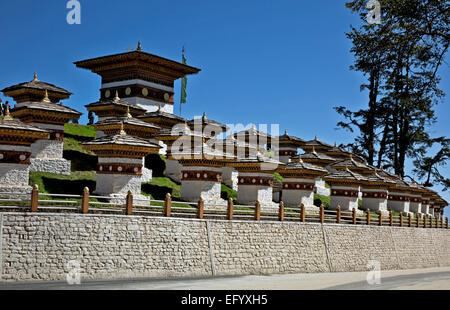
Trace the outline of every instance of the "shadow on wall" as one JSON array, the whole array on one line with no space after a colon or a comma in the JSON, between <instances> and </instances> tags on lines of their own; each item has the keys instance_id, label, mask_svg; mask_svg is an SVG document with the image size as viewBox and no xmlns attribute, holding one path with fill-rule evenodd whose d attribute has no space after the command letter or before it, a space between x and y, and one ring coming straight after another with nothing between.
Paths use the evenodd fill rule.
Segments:
<instances>
[{"instance_id":1,"label":"shadow on wall","mask_svg":"<svg viewBox=\"0 0 450 310\"><path fill-rule=\"evenodd\" d=\"M145 193L151 194L152 198L158 200L164 200L166 196L167 192L173 195L173 189L169 187L155 185L147 183L145 183L141 185L141 191Z\"/></svg>"}]
</instances>

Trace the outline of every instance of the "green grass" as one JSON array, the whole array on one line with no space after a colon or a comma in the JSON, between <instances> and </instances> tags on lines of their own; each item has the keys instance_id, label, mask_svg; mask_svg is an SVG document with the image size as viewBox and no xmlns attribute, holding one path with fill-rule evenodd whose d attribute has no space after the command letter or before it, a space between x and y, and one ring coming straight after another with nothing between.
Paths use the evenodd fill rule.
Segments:
<instances>
[{"instance_id":1,"label":"green grass","mask_svg":"<svg viewBox=\"0 0 450 310\"><path fill-rule=\"evenodd\" d=\"M325 208L329 208L330 206L330 198L329 196L325 196L314 193L314 205L317 206L321 206L319 205L323 204Z\"/></svg>"},{"instance_id":2,"label":"green grass","mask_svg":"<svg viewBox=\"0 0 450 310\"><path fill-rule=\"evenodd\" d=\"M97 135L94 127L89 125L85 125L71 124L69 123L64 125L64 130L65 134L69 134L69 135L82 137L89 138L96 138Z\"/></svg>"},{"instance_id":3,"label":"green grass","mask_svg":"<svg viewBox=\"0 0 450 310\"><path fill-rule=\"evenodd\" d=\"M64 194L70 194L81 195L83 191L84 187L88 187L91 192L95 189L96 175L94 172L88 171L73 171L70 176L39 172L30 172L30 176L29 183L32 187L35 184L37 184L41 193Z\"/></svg>"},{"instance_id":4,"label":"green grass","mask_svg":"<svg viewBox=\"0 0 450 310\"><path fill-rule=\"evenodd\" d=\"M171 194L173 199L180 199L181 193L181 185L176 183L169 178L165 177L153 177L151 182L145 183L142 184L141 191L143 195L149 196L153 199L160 200L164 200L167 193Z\"/></svg>"},{"instance_id":5,"label":"green grass","mask_svg":"<svg viewBox=\"0 0 450 310\"><path fill-rule=\"evenodd\" d=\"M238 200L237 199L237 191L236 191L224 184L221 184L221 198L227 200L230 198L234 201Z\"/></svg>"},{"instance_id":6,"label":"green grass","mask_svg":"<svg viewBox=\"0 0 450 310\"><path fill-rule=\"evenodd\" d=\"M273 175L274 179L278 181L280 183L284 182L283 181L283 177L278 173L276 171Z\"/></svg>"}]
</instances>

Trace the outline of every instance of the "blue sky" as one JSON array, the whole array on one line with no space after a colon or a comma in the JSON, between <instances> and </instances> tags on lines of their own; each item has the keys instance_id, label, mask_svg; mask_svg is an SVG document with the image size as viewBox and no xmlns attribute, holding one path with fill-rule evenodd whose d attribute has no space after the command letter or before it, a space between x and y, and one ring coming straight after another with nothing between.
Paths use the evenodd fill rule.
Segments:
<instances>
[{"instance_id":1,"label":"blue sky","mask_svg":"<svg viewBox=\"0 0 450 310\"><path fill-rule=\"evenodd\" d=\"M344 6L345 1L330 0L326 1L283 0L279 1L250 0L204 1L167 0L125 1L79 0L81 7L81 25L69 25L66 21L66 0L0 1L0 32L2 38L0 64L0 88L32 79L35 70L40 80L55 84L75 93L65 104L84 112L81 123L88 121L84 105L99 100L100 78L89 71L76 68L72 62L94 57L123 52L135 47L141 39L144 51L180 61L182 45L185 45L188 64L201 68L200 74L188 77L188 103L183 106L183 117L189 118L206 112L208 118L228 123L280 124L280 130L288 129L288 133L306 139L318 138L329 143L346 143L352 141L352 135L336 128L336 123L341 119L332 108L343 104L356 109L366 105L368 95L358 89L363 79L360 73L348 70L353 58L349 51L351 46L345 35L351 24L356 25L361 21ZM434 135L449 135L450 93L449 55L441 73L442 78L441 87L448 95L437 108L438 123L431 128ZM179 101L180 82L177 81L175 101ZM442 193L444 198L450 202L450 193ZM175 104L175 113L179 112L179 105ZM450 166L444 172L450 176Z\"/></svg>"}]
</instances>

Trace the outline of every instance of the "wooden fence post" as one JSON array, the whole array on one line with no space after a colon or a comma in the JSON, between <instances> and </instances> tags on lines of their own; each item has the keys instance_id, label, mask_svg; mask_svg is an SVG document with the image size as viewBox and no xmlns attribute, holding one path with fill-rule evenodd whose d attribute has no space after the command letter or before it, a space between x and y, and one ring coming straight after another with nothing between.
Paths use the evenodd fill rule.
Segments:
<instances>
[{"instance_id":1,"label":"wooden fence post","mask_svg":"<svg viewBox=\"0 0 450 310\"><path fill-rule=\"evenodd\" d=\"M284 207L284 203L281 201L280 200L279 207L279 219L280 221L284 221L284 215L285 217L284 212L285 212Z\"/></svg>"},{"instance_id":2,"label":"wooden fence post","mask_svg":"<svg viewBox=\"0 0 450 310\"><path fill-rule=\"evenodd\" d=\"M171 216L171 194L169 193L167 193L165 198L164 205L164 216L169 217Z\"/></svg>"},{"instance_id":3,"label":"wooden fence post","mask_svg":"<svg viewBox=\"0 0 450 310\"><path fill-rule=\"evenodd\" d=\"M200 197L198 200L198 206L197 204L198 210L197 215L199 219L203 219L204 215L204 200Z\"/></svg>"},{"instance_id":4,"label":"wooden fence post","mask_svg":"<svg viewBox=\"0 0 450 310\"><path fill-rule=\"evenodd\" d=\"M430 216L429 227L430 228L432 228L433 222L433 216Z\"/></svg>"},{"instance_id":5,"label":"wooden fence post","mask_svg":"<svg viewBox=\"0 0 450 310\"><path fill-rule=\"evenodd\" d=\"M382 226L383 223L381 222L383 221L381 209L380 211L379 209L378 214L378 225L381 226Z\"/></svg>"},{"instance_id":6,"label":"wooden fence post","mask_svg":"<svg viewBox=\"0 0 450 310\"><path fill-rule=\"evenodd\" d=\"M301 211L300 209L300 220L301 222L305 222L306 218L306 212L304 204L302 203L300 207Z\"/></svg>"},{"instance_id":7,"label":"wooden fence post","mask_svg":"<svg viewBox=\"0 0 450 310\"><path fill-rule=\"evenodd\" d=\"M31 212L37 212L38 210L38 203L39 193L38 186L36 183L33 187L31 194Z\"/></svg>"},{"instance_id":8,"label":"wooden fence post","mask_svg":"<svg viewBox=\"0 0 450 310\"><path fill-rule=\"evenodd\" d=\"M370 211L370 209L367 209L366 216L366 224L369 225L370 225L371 216Z\"/></svg>"},{"instance_id":9,"label":"wooden fence post","mask_svg":"<svg viewBox=\"0 0 450 310\"><path fill-rule=\"evenodd\" d=\"M324 223L324 208L323 204L321 204L320 209L320 223Z\"/></svg>"},{"instance_id":10,"label":"wooden fence post","mask_svg":"<svg viewBox=\"0 0 450 310\"><path fill-rule=\"evenodd\" d=\"M435 228L438 228L438 223L439 219L437 216L435 219Z\"/></svg>"},{"instance_id":11,"label":"wooden fence post","mask_svg":"<svg viewBox=\"0 0 450 310\"><path fill-rule=\"evenodd\" d=\"M81 211L83 214L87 214L88 213L89 205L89 196L90 198L89 188L87 187L85 187L83 191L82 200L82 206Z\"/></svg>"},{"instance_id":12,"label":"wooden fence post","mask_svg":"<svg viewBox=\"0 0 450 310\"><path fill-rule=\"evenodd\" d=\"M411 227L412 227L412 218L411 213L408 213L408 226Z\"/></svg>"},{"instance_id":13,"label":"wooden fence post","mask_svg":"<svg viewBox=\"0 0 450 310\"><path fill-rule=\"evenodd\" d=\"M339 205L338 204L336 211L337 211L336 216L336 221L339 225L341 222L341 209Z\"/></svg>"},{"instance_id":14,"label":"wooden fence post","mask_svg":"<svg viewBox=\"0 0 450 310\"><path fill-rule=\"evenodd\" d=\"M232 198L230 198L228 199L227 212L227 218L228 220L232 220L233 219L234 207Z\"/></svg>"},{"instance_id":15,"label":"wooden fence post","mask_svg":"<svg viewBox=\"0 0 450 310\"><path fill-rule=\"evenodd\" d=\"M448 229L448 217L446 217L445 224L445 228Z\"/></svg>"},{"instance_id":16,"label":"wooden fence post","mask_svg":"<svg viewBox=\"0 0 450 310\"><path fill-rule=\"evenodd\" d=\"M356 224L356 210L354 207L352 210L352 224Z\"/></svg>"},{"instance_id":17,"label":"wooden fence post","mask_svg":"<svg viewBox=\"0 0 450 310\"><path fill-rule=\"evenodd\" d=\"M441 216L440 221L440 228L443 228L444 227L443 216Z\"/></svg>"},{"instance_id":18,"label":"wooden fence post","mask_svg":"<svg viewBox=\"0 0 450 310\"><path fill-rule=\"evenodd\" d=\"M403 225L403 214L404 213L400 212L400 227L404 226Z\"/></svg>"},{"instance_id":19,"label":"wooden fence post","mask_svg":"<svg viewBox=\"0 0 450 310\"><path fill-rule=\"evenodd\" d=\"M131 191L128 191L126 198L126 215L132 215L133 203L133 196Z\"/></svg>"},{"instance_id":20,"label":"wooden fence post","mask_svg":"<svg viewBox=\"0 0 450 310\"><path fill-rule=\"evenodd\" d=\"M426 228L427 226L427 215L424 215L423 224L423 228Z\"/></svg>"},{"instance_id":21,"label":"wooden fence post","mask_svg":"<svg viewBox=\"0 0 450 310\"><path fill-rule=\"evenodd\" d=\"M393 214L391 209L389 212L389 226L393 226Z\"/></svg>"},{"instance_id":22,"label":"wooden fence post","mask_svg":"<svg viewBox=\"0 0 450 310\"><path fill-rule=\"evenodd\" d=\"M256 201L255 206L255 219L256 221L260 221L261 211L261 206L259 201Z\"/></svg>"},{"instance_id":23,"label":"wooden fence post","mask_svg":"<svg viewBox=\"0 0 450 310\"><path fill-rule=\"evenodd\" d=\"M420 214L416 213L416 227L418 228L420 225L420 220L419 215Z\"/></svg>"}]
</instances>

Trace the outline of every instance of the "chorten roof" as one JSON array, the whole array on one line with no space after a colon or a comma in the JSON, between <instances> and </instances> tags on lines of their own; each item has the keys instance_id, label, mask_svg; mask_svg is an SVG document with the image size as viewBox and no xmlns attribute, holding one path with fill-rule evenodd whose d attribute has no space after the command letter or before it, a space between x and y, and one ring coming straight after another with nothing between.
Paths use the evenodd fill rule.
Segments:
<instances>
[{"instance_id":1,"label":"chorten roof","mask_svg":"<svg viewBox=\"0 0 450 310\"><path fill-rule=\"evenodd\" d=\"M278 139L279 143L287 143L299 146L303 145L306 141L302 139L295 136L292 136L287 133L287 130L285 130L284 134L280 136L278 136ZM273 137L274 139L277 137Z\"/></svg>"},{"instance_id":2,"label":"chorten roof","mask_svg":"<svg viewBox=\"0 0 450 310\"><path fill-rule=\"evenodd\" d=\"M2 91L6 96L15 97L19 92L23 92L36 90L43 95L45 90L47 90L51 96L56 93L62 95L63 98L68 98L72 93L62 88L46 82L40 81L37 78L37 74L35 73L34 79L28 82L25 82L4 88Z\"/></svg>"},{"instance_id":3,"label":"chorten roof","mask_svg":"<svg viewBox=\"0 0 450 310\"><path fill-rule=\"evenodd\" d=\"M367 178L363 176L348 169L344 169L346 170L338 170L324 177L324 180L332 182L339 182L356 183L360 184L363 181L367 181Z\"/></svg>"},{"instance_id":4,"label":"chorten roof","mask_svg":"<svg viewBox=\"0 0 450 310\"><path fill-rule=\"evenodd\" d=\"M190 119L187 123L189 127L194 130L195 129L195 125L201 124L202 126L201 130L202 129L206 126L218 127L219 128L224 132L226 132L228 129L229 128L225 125L217 121L209 119L206 117L206 113L203 113L203 116L200 118L195 118L191 120Z\"/></svg>"},{"instance_id":5,"label":"chorten roof","mask_svg":"<svg viewBox=\"0 0 450 310\"><path fill-rule=\"evenodd\" d=\"M332 146L328 144L317 139L317 135L315 138L315 139L304 142L301 148L308 152L309 150L310 152L313 148L316 150L321 151L319 152L324 152L328 150L333 148Z\"/></svg>"},{"instance_id":6,"label":"chorten roof","mask_svg":"<svg viewBox=\"0 0 450 310\"><path fill-rule=\"evenodd\" d=\"M121 116L125 114L129 107L129 112L132 116L136 116L143 115L146 110L140 107L125 100L123 100L118 96L118 92L116 91L115 97L107 100L103 100L86 105L87 110L94 112L99 116L105 117L110 116Z\"/></svg>"},{"instance_id":7,"label":"chorten roof","mask_svg":"<svg viewBox=\"0 0 450 310\"><path fill-rule=\"evenodd\" d=\"M3 119L0 119L0 143L4 144L21 145L29 145L35 141L41 139L48 139L50 135L48 131L31 125L29 125L11 117L8 106L7 108L6 114Z\"/></svg>"}]
</instances>

